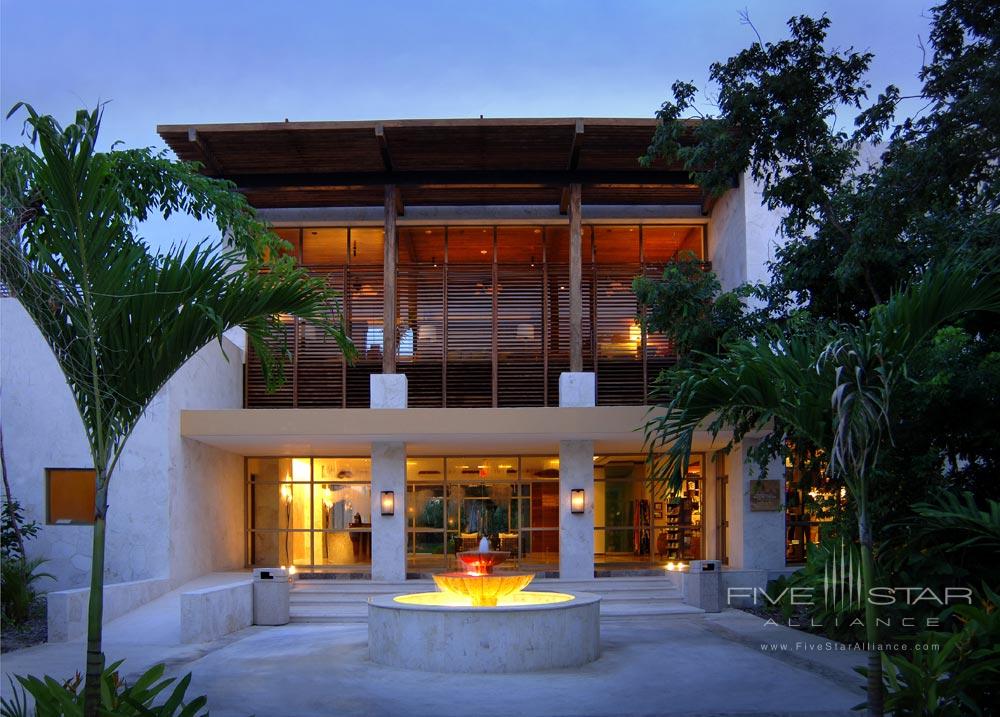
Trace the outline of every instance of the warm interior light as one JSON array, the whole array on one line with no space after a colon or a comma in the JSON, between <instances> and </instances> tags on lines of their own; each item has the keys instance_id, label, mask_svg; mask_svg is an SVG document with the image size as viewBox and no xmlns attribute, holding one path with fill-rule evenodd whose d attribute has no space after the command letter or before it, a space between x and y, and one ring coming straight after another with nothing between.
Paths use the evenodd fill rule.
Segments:
<instances>
[{"instance_id":1,"label":"warm interior light","mask_svg":"<svg viewBox=\"0 0 1000 717\"><path fill-rule=\"evenodd\" d=\"M585 493L584 489L571 489L571 513L583 513L585 509Z\"/></svg>"},{"instance_id":2,"label":"warm interior light","mask_svg":"<svg viewBox=\"0 0 1000 717\"><path fill-rule=\"evenodd\" d=\"M291 575L295 575L297 571L295 566L293 565L288 568L288 574Z\"/></svg>"},{"instance_id":3,"label":"warm interior light","mask_svg":"<svg viewBox=\"0 0 1000 717\"><path fill-rule=\"evenodd\" d=\"M299 482L308 482L311 478L311 462L309 458L292 458L292 480Z\"/></svg>"},{"instance_id":4,"label":"warm interior light","mask_svg":"<svg viewBox=\"0 0 1000 717\"><path fill-rule=\"evenodd\" d=\"M641 328L636 322L632 322L629 327L629 341L637 346L641 343L641 339L642 333Z\"/></svg>"},{"instance_id":5,"label":"warm interior light","mask_svg":"<svg viewBox=\"0 0 1000 717\"><path fill-rule=\"evenodd\" d=\"M381 514L384 516L390 516L394 515L394 491L381 491Z\"/></svg>"},{"instance_id":6,"label":"warm interior light","mask_svg":"<svg viewBox=\"0 0 1000 717\"><path fill-rule=\"evenodd\" d=\"M666 570L671 571L675 570L675 564L671 561L666 564Z\"/></svg>"},{"instance_id":7,"label":"warm interior light","mask_svg":"<svg viewBox=\"0 0 1000 717\"><path fill-rule=\"evenodd\" d=\"M283 502L288 503L292 503L292 490L290 485L282 485L280 491L281 498Z\"/></svg>"}]
</instances>

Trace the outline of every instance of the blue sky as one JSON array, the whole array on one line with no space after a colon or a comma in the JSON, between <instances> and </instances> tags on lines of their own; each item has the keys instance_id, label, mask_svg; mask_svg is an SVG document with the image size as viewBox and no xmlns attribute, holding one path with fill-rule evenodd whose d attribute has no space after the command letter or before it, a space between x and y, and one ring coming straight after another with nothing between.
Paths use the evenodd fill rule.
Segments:
<instances>
[{"instance_id":1,"label":"blue sky","mask_svg":"<svg viewBox=\"0 0 1000 717\"><path fill-rule=\"evenodd\" d=\"M693 80L703 87L709 63L733 55L755 39L752 30L740 22L739 12L745 7L765 41L785 37L785 22L792 14L827 12L833 21L831 42L875 52L871 81L876 90L893 81L909 92L919 87L915 77L922 58L917 38L927 39L929 0L798 0L601 1L403 2L206 1L138 2L3 0L0 4L0 106L4 112L17 100L29 101L39 110L69 121L74 110L107 99L103 140L162 147L154 128L158 123L409 118L429 117L652 116L675 79ZM208 230L182 224L149 227L148 234L156 244L199 237ZM21 124L16 118L0 125L3 142L18 142Z\"/></svg>"}]
</instances>

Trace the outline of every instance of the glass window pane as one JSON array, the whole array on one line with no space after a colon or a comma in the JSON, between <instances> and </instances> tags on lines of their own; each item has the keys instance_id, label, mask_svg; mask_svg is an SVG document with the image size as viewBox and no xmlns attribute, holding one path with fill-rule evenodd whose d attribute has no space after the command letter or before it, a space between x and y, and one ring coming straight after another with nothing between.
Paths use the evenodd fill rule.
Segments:
<instances>
[{"instance_id":1,"label":"glass window pane","mask_svg":"<svg viewBox=\"0 0 1000 717\"><path fill-rule=\"evenodd\" d=\"M271 231L290 245L289 247L282 251L282 255L290 255L294 257L299 257L300 241L300 228L272 228Z\"/></svg>"},{"instance_id":2,"label":"glass window pane","mask_svg":"<svg viewBox=\"0 0 1000 717\"><path fill-rule=\"evenodd\" d=\"M690 252L696 258L700 260L704 258L702 244L703 228L699 226L662 226L651 225L643 227L643 261L647 264L661 264L680 257L683 252Z\"/></svg>"},{"instance_id":3,"label":"glass window pane","mask_svg":"<svg viewBox=\"0 0 1000 717\"><path fill-rule=\"evenodd\" d=\"M398 261L399 265L420 264L427 264L432 265L443 264L445 255L445 227L398 227Z\"/></svg>"},{"instance_id":4,"label":"glass window pane","mask_svg":"<svg viewBox=\"0 0 1000 717\"><path fill-rule=\"evenodd\" d=\"M630 264L639 262L640 231L638 226L610 226L596 225L594 231L595 263L600 264Z\"/></svg>"},{"instance_id":5,"label":"glass window pane","mask_svg":"<svg viewBox=\"0 0 1000 717\"><path fill-rule=\"evenodd\" d=\"M320 530L335 531L347 530L353 527L370 527L371 519L371 484L314 484L313 495L313 527Z\"/></svg>"},{"instance_id":6,"label":"glass window pane","mask_svg":"<svg viewBox=\"0 0 1000 717\"><path fill-rule=\"evenodd\" d=\"M350 229L350 262L352 266L363 265L381 266L384 261L384 230L380 228L361 228L355 227Z\"/></svg>"},{"instance_id":7,"label":"glass window pane","mask_svg":"<svg viewBox=\"0 0 1000 717\"><path fill-rule=\"evenodd\" d=\"M491 263L493 256L493 227L449 227L447 237L447 255L449 264L466 264Z\"/></svg>"},{"instance_id":8,"label":"glass window pane","mask_svg":"<svg viewBox=\"0 0 1000 717\"><path fill-rule=\"evenodd\" d=\"M371 483L371 458L314 458L315 482L338 482Z\"/></svg>"},{"instance_id":9,"label":"glass window pane","mask_svg":"<svg viewBox=\"0 0 1000 717\"><path fill-rule=\"evenodd\" d=\"M443 485L420 484L410 486L407 505L408 523L412 528L431 529L444 529L445 513L445 491Z\"/></svg>"},{"instance_id":10,"label":"glass window pane","mask_svg":"<svg viewBox=\"0 0 1000 717\"><path fill-rule=\"evenodd\" d=\"M434 482L441 483L444 479L444 458L436 458L411 457L407 459L407 482Z\"/></svg>"},{"instance_id":11,"label":"glass window pane","mask_svg":"<svg viewBox=\"0 0 1000 717\"><path fill-rule=\"evenodd\" d=\"M501 480L506 481L516 480L518 475L518 459L514 457L473 457L458 457L446 459L447 471L447 481L452 482L467 483L471 482Z\"/></svg>"},{"instance_id":12,"label":"glass window pane","mask_svg":"<svg viewBox=\"0 0 1000 717\"><path fill-rule=\"evenodd\" d=\"M546 254L546 261L551 264L567 264L569 260L569 226L550 226L545 228ZM582 226L581 231L581 264L589 264L593 262L592 226Z\"/></svg>"},{"instance_id":13,"label":"glass window pane","mask_svg":"<svg viewBox=\"0 0 1000 717\"><path fill-rule=\"evenodd\" d=\"M344 228L308 228L303 230L302 249L303 264L323 266L341 266L346 263L348 230Z\"/></svg>"},{"instance_id":14,"label":"glass window pane","mask_svg":"<svg viewBox=\"0 0 1000 717\"><path fill-rule=\"evenodd\" d=\"M512 264L533 265L541 263L542 257L543 231L541 227L521 226L499 226L497 230L497 262L503 264Z\"/></svg>"}]
</instances>

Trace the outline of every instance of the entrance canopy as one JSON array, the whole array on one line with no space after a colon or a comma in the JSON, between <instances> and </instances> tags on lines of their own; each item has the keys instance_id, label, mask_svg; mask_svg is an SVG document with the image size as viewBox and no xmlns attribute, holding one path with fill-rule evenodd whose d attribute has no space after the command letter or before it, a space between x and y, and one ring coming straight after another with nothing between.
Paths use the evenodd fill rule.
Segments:
<instances>
[{"instance_id":1,"label":"entrance canopy","mask_svg":"<svg viewBox=\"0 0 1000 717\"><path fill-rule=\"evenodd\" d=\"M230 179L257 208L383 206L386 185L396 186L399 211L407 206L559 205L566 212L569 184L582 184L582 203L590 205L700 205L707 214L706 198L681 167L659 163L647 169L639 166L638 158L646 153L656 127L656 120L635 118L545 118L541 119L470 119L160 125L157 132L181 159L200 162L207 174Z\"/></svg>"},{"instance_id":2,"label":"entrance canopy","mask_svg":"<svg viewBox=\"0 0 1000 717\"><path fill-rule=\"evenodd\" d=\"M287 409L186 410L181 412L181 436L242 455L368 455L372 442L405 442L408 455L515 452L532 453L558 452L560 440L593 440L595 453L639 452L642 448L642 426L649 415L647 406L601 406L585 408L515 408ZM720 447L729 436L721 434L714 441L706 430L695 434L693 450L703 451Z\"/></svg>"}]
</instances>

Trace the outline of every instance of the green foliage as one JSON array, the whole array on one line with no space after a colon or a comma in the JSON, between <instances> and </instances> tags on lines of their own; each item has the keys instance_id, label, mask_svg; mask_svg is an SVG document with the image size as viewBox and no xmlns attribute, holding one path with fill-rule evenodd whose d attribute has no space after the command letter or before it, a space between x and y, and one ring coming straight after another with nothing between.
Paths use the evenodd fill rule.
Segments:
<instances>
[{"instance_id":1,"label":"green foliage","mask_svg":"<svg viewBox=\"0 0 1000 717\"><path fill-rule=\"evenodd\" d=\"M996 560L1000 552L1000 501L986 501L983 508L977 505L972 494L968 492L958 495L946 492L931 501L912 505L912 516L887 527L887 538L880 546L880 560L883 572L893 585L929 587L942 596L946 588L956 586L1000 586L1000 563ZM938 611L933 603L922 602L907 607L907 615L920 621L936 616Z\"/></svg>"},{"instance_id":2,"label":"green foliage","mask_svg":"<svg viewBox=\"0 0 1000 717\"><path fill-rule=\"evenodd\" d=\"M21 545L18 539L18 529L22 539L28 540L36 536L40 527L36 521L25 522L22 505L16 500L4 500L0 509L0 558L5 561L11 559L22 558Z\"/></svg>"},{"instance_id":3,"label":"green foliage","mask_svg":"<svg viewBox=\"0 0 1000 717\"><path fill-rule=\"evenodd\" d=\"M936 631L923 633L914 639L914 647L902 654L882 653L883 679L886 692L885 709L896 717L965 717L969 715L991 715L1000 701L1000 604L1000 596L985 587L986 598L981 605L957 605L946 611L955 615L961 623L961 629L955 632Z\"/></svg>"},{"instance_id":4,"label":"green foliage","mask_svg":"<svg viewBox=\"0 0 1000 717\"><path fill-rule=\"evenodd\" d=\"M129 717L192 717L209 714L204 708L208 698L200 696L186 702L186 693L191 680L191 673L185 675L168 694L166 689L176 681L172 678L162 679L165 669L163 664L156 665L145 672L131 685L121 678L118 671L123 661L118 661L108 667L101 675L100 703L97 713L102 716ZM84 697L81 688L82 678L78 673L76 677L61 684L52 677L16 676L23 689L35 700L35 715L49 717L75 717L84 715ZM12 701L3 700L0 717L30 717L23 692L13 691ZM153 705L160 698L162 703Z\"/></svg>"},{"instance_id":5,"label":"green foliage","mask_svg":"<svg viewBox=\"0 0 1000 717\"><path fill-rule=\"evenodd\" d=\"M696 257L689 255L668 263L659 279L642 276L635 277L632 287L640 305L650 309L642 319L647 330L671 336L682 359L693 351L705 353L717 353L723 343L733 336L744 314L742 296L736 292L722 293L720 285L714 274L706 270Z\"/></svg>"},{"instance_id":6,"label":"green foliage","mask_svg":"<svg viewBox=\"0 0 1000 717\"><path fill-rule=\"evenodd\" d=\"M780 595L778 606L785 619L804 618L803 626L837 640L856 641L864 639L864 610L857 600L852 601L848 590L827 592L832 565L846 563L849 569L861 565L861 555L859 547L840 538L826 538L808 551L806 564L790 576L782 576L768 583L767 594L775 598ZM809 606L795 605L796 596L807 595L813 604Z\"/></svg>"},{"instance_id":7,"label":"green foliage","mask_svg":"<svg viewBox=\"0 0 1000 717\"><path fill-rule=\"evenodd\" d=\"M39 328L65 376L81 417L97 477L88 632L87 715L94 716L100 688L103 582L108 485L126 442L154 396L184 363L208 343L221 340L227 329L240 326L260 359L270 388L281 382L286 333L281 319L292 317L312 324L335 339L350 361L354 349L342 326L337 295L320 279L311 277L279 251L285 245L273 236L231 184L200 176L195 165L171 161L148 150L96 151L101 121L100 110L78 112L74 122L66 127L20 102L11 112L24 108L32 146L0 146L0 277ZM215 220L230 246L200 243L191 248L175 247L155 255L138 235L138 223L154 211L166 217L177 211Z\"/></svg>"},{"instance_id":8,"label":"green foliage","mask_svg":"<svg viewBox=\"0 0 1000 717\"><path fill-rule=\"evenodd\" d=\"M0 591L4 623L20 624L28 619L31 607L38 596L35 584L43 578L55 579L51 574L39 571L40 566L46 561L42 558L4 557L0 562Z\"/></svg>"}]
</instances>

